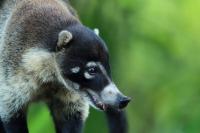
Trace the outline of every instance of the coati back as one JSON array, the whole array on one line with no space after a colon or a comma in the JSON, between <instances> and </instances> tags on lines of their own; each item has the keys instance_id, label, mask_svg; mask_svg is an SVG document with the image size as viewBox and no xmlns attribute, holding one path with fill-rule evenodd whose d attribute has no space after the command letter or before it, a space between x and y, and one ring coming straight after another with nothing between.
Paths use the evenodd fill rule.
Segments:
<instances>
[{"instance_id":1,"label":"coati back","mask_svg":"<svg viewBox=\"0 0 200 133\"><path fill-rule=\"evenodd\" d=\"M70 5L60 0L6 0L3 3L0 11L4 14L0 19L1 29L1 42L0 47L1 51L0 56L0 116L5 128L6 132L27 132L25 112L30 102L41 100L47 103L52 113L56 126L57 132L71 132L73 133L80 132L84 121L87 117L89 108L89 104L94 107L100 110L115 109L122 109L127 105L130 99L121 93L111 79L108 50L104 41L92 30L82 24L74 12Z\"/></svg>"}]
</instances>

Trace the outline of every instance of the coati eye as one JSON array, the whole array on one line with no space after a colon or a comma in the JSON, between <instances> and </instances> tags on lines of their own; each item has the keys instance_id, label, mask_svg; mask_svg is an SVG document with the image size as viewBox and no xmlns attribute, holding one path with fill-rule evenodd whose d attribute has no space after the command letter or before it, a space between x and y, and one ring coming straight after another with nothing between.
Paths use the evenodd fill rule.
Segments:
<instances>
[{"instance_id":1,"label":"coati eye","mask_svg":"<svg viewBox=\"0 0 200 133\"><path fill-rule=\"evenodd\" d=\"M95 75L97 72L97 67L95 66L91 66L93 67L89 67L87 70L87 72L91 75Z\"/></svg>"}]
</instances>

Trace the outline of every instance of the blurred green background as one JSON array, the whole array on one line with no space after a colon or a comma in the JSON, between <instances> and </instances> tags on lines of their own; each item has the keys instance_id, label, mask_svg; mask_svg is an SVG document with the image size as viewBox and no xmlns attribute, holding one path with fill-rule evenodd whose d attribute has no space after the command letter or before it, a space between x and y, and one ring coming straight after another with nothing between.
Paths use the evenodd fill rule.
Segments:
<instances>
[{"instance_id":1,"label":"blurred green background","mask_svg":"<svg viewBox=\"0 0 200 133\"><path fill-rule=\"evenodd\" d=\"M92 28L98 27L101 35L107 43L110 50L112 71L113 76L115 81L123 92L134 98L127 108L127 112L129 124L129 133L200 133L200 42L200 0L71 0L72 4L78 12L83 23ZM48 133L54 133L54 127L49 113L46 107L42 104L34 104L30 107L28 120L31 133L43 133L44 131ZM108 131L106 121L103 113L91 109L90 117L88 119L85 128L85 133L105 133Z\"/></svg>"}]
</instances>

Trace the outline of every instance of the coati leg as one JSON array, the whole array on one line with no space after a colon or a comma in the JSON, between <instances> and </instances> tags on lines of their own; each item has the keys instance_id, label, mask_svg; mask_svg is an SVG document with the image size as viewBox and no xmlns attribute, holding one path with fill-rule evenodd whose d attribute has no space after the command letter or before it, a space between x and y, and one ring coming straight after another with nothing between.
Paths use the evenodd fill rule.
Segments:
<instances>
[{"instance_id":1,"label":"coati leg","mask_svg":"<svg viewBox=\"0 0 200 133\"><path fill-rule=\"evenodd\" d=\"M0 118L0 133L5 133L4 126L3 128L3 123Z\"/></svg>"},{"instance_id":2,"label":"coati leg","mask_svg":"<svg viewBox=\"0 0 200 133\"><path fill-rule=\"evenodd\" d=\"M64 112L60 112L60 116L63 117L60 121L56 116L55 112L52 111L52 115L54 120L55 125L56 133L80 133L82 132L83 122L80 118L80 116L74 115L70 117L64 115L66 114ZM67 117L69 118L66 118Z\"/></svg>"},{"instance_id":3,"label":"coati leg","mask_svg":"<svg viewBox=\"0 0 200 133\"><path fill-rule=\"evenodd\" d=\"M111 109L110 109L106 111L106 115L109 126L109 132L112 133L126 133L128 132L127 129L128 131L126 115L124 111L119 111Z\"/></svg>"},{"instance_id":4,"label":"coati leg","mask_svg":"<svg viewBox=\"0 0 200 133\"><path fill-rule=\"evenodd\" d=\"M54 122L56 131L56 133L81 133L82 131L83 124L83 120L81 118L81 112L77 112L79 111L72 113L74 114L69 114L67 113L65 108L62 105L61 107L62 103L58 104L57 102L57 105L53 104L49 105Z\"/></svg>"},{"instance_id":5,"label":"coati leg","mask_svg":"<svg viewBox=\"0 0 200 133\"><path fill-rule=\"evenodd\" d=\"M56 130L56 133L82 133L82 129L86 118L88 116L89 106L89 105L84 103L87 103L80 99L81 100L74 100L74 97L76 97L76 96L72 96L72 99L70 99L71 101L64 99L67 97L64 97L63 101L62 98L57 99L55 98L52 100L51 98L51 102L47 103L50 109L54 122ZM65 100L67 100L67 103L64 101Z\"/></svg>"},{"instance_id":6,"label":"coati leg","mask_svg":"<svg viewBox=\"0 0 200 133\"><path fill-rule=\"evenodd\" d=\"M3 125L6 133L28 133L28 130L26 118L26 113L23 111L19 111L14 115L13 116L13 117L8 120L10 121L4 122L3 121Z\"/></svg>"},{"instance_id":7,"label":"coati leg","mask_svg":"<svg viewBox=\"0 0 200 133\"><path fill-rule=\"evenodd\" d=\"M80 133L82 132L83 122L81 119L81 112L76 112L76 114L72 115L66 113L68 112L65 112L65 109L61 109L60 106L60 105L53 106L51 105L49 106L52 114L52 116L54 120L56 131L56 133ZM127 133L127 123L126 116L124 111L110 110L109 109L106 113L107 118L109 126L109 133Z\"/></svg>"}]
</instances>

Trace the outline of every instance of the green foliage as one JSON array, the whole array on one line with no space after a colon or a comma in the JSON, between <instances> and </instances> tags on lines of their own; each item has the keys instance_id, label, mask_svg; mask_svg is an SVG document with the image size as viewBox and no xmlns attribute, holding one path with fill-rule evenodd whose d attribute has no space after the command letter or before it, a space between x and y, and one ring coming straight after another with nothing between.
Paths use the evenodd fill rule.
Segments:
<instances>
[{"instance_id":1,"label":"green foliage","mask_svg":"<svg viewBox=\"0 0 200 133\"><path fill-rule=\"evenodd\" d=\"M129 124L129 129L130 133L198 133L200 130L199 122L200 124L200 75L200 1L196 0L109 0L75 0L71 2L77 10L83 23L92 28L98 27L101 30L100 34L108 44L110 51L113 77L116 82L123 92L134 98L127 109ZM53 126L46 108L44 109L39 105L35 105L30 112L29 125L32 133L42 133L43 131L52 132ZM88 133L102 133L107 132L106 126L106 122L102 113L94 111L92 112L84 130Z\"/></svg>"}]
</instances>

